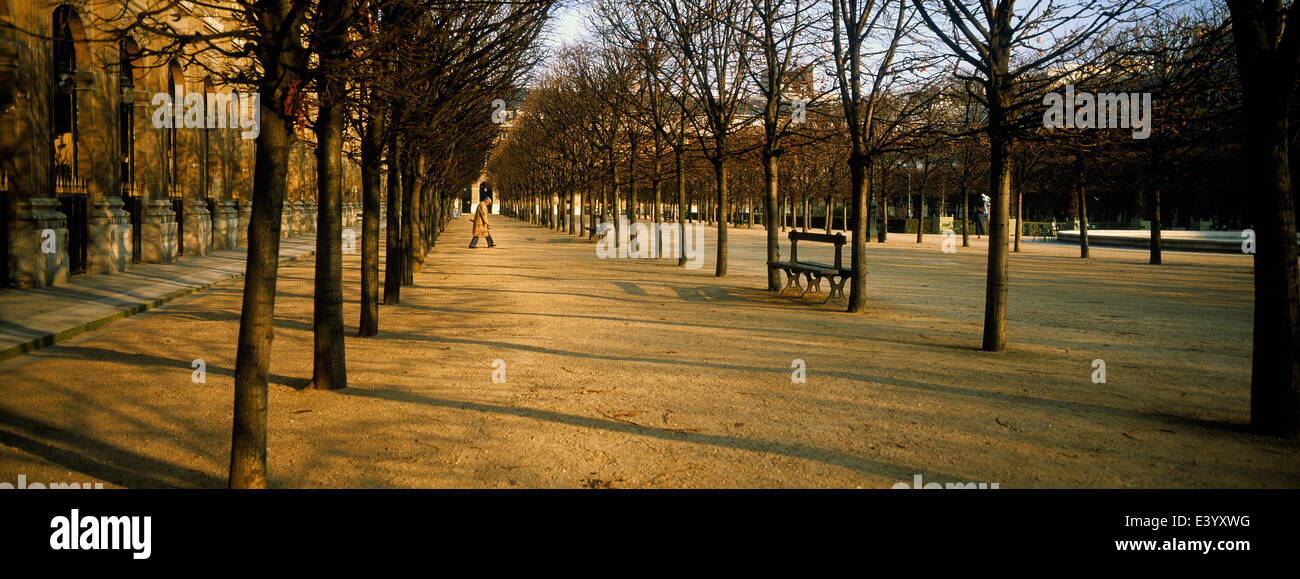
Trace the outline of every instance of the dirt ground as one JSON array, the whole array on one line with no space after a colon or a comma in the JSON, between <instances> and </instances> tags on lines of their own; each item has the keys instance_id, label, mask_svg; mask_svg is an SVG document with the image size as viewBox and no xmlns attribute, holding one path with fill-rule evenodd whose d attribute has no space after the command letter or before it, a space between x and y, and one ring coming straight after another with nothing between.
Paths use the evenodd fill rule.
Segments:
<instances>
[{"instance_id":1,"label":"dirt ground","mask_svg":"<svg viewBox=\"0 0 1300 579\"><path fill-rule=\"evenodd\" d=\"M792 487L887 488L900 481L997 483L1002 487L1298 487L1298 444L1247 433L1252 306L1249 256L1167 253L1165 266L1149 266L1144 252L1094 248L1092 260L1078 260L1076 248L1027 242L1011 259L1007 351L981 352L986 245L982 240L945 255L936 234L919 247L912 236L891 235L888 244L869 244L869 313L846 315L842 300L823 305L764 292L763 230L732 230L729 275L715 279L711 229L703 268L685 271L668 260L597 259L594 244L497 216L494 249L467 250L469 218L454 222L396 306L382 306L380 337L347 339L350 388L332 393L301 390L311 373L311 260L282 267L269 408L269 471L275 487ZM108 487L223 487L229 456L234 361L241 282L235 280L0 366L0 481L101 481ZM345 257L348 333L354 334L358 315L359 255ZM1092 383L1094 359L1106 361L1106 383ZM791 381L795 359L806 363L806 384ZM191 382L196 358L206 364L206 383ZM505 382L493 382L494 368L504 368Z\"/></svg>"}]
</instances>

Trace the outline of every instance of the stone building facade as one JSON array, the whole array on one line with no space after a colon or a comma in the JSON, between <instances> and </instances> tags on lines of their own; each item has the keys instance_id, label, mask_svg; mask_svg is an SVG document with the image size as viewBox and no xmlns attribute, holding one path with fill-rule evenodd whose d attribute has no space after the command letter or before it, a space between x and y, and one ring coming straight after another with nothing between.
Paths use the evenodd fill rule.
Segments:
<instances>
[{"instance_id":1,"label":"stone building facade","mask_svg":"<svg viewBox=\"0 0 1300 579\"><path fill-rule=\"evenodd\" d=\"M0 206L4 211L0 251L7 261L0 270L0 285L42 287L66 282L71 274L108 274L128 270L134 263L168 263L244 245L251 208L254 132L234 122L241 112L251 116L255 108L237 97L244 88L215 85L212 71L241 64L212 53L168 56L165 41L139 33L116 35L114 19L144 8L140 0L62 3L42 0L0 0ZM315 229L314 155L307 141L293 153L283 235L311 234ZM220 33L226 24L204 13L200 3L178 2L172 25L196 34ZM345 185L345 223L359 223L355 178ZM209 110L193 115L192 103ZM221 100L234 94L234 106Z\"/></svg>"}]
</instances>

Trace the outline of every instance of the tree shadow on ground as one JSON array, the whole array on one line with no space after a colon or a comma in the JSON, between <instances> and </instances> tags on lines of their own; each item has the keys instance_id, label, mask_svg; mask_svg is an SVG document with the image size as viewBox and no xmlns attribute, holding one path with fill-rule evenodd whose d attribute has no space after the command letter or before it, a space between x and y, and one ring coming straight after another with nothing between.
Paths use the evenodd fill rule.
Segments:
<instances>
[{"instance_id":1,"label":"tree shadow on ground","mask_svg":"<svg viewBox=\"0 0 1300 579\"><path fill-rule=\"evenodd\" d=\"M776 454L903 480L910 480L916 474L957 481L961 477L913 466L898 465L869 459L838 451L824 449L798 444L758 440L645 426L627 422L586 417L538 409L442 399L408 392L390 390L346 389L341 394L461 410L498 414L552 422L583 428L600 430L724 448Z\"/></svg>"},{"instance_id":2,"label":"tree shadow on ground","mask_svg":"<svg viewBox=\"0 0 1300 579\"><path fill-rule=\"evenodd\" d=\"M0 443L43 458L71 470L91 476L125 488L221 488L227 485L225 480L201 471L173 464L117 447L74 432L67 431L39 420L22 416L0 409Z\"/></svg>"},{"instance_id":3,"label":"tree shadow on ground","mask_svg":"<svg viewBox=\"0 0 1300 579\"><path fill-rule=\"evenodd\" d=\"M628 282L611 282L616 286L623 290L626 294L637 296L644 296L648 295L647 292L634 283Z\"/></svg>"},{"instance_id":4,"label":"tree shadow on ground","mask_svg":"<svg viewBox=\"0 0 1300 579\"><path fill-rule=\"evenodd\" d=\"M1000 403L1026 404L1056 411L1068 410L1141 420L1147 420L1238 433L1245 431L1247 427L1241 424L1202 419L1165 413L1154 413L1084 402L1025 395L900 379L881 375L874 376L840 371L820 371L820 374L866 384L881 384L914 390L919 390ZM482 346L497 350L518 350L558 356L626 362L688 366L719 370L787 374L791 371L786 366L766 367L728 364L711 361L695 361L592 353L497 341L442 337L408 333L388 333L389 338L446 343L456 343Z\"/></svg>"},{"instance_id":5,"label":"tree shadow on ground","mask_svg":"<svg viewBox=\"0 0 1300 579\"><path fill-rule=\"evenodd\" d=\"M116 360L131 364L152 365L165 368L178 368L186 377L193 372L193 359L175 359L149 354L125 352L118 350L89 346L57 345L41 352L39 356L61 357L88 360ZM310 382L310 378L287 376L276 374L268 374L268 383L292 388L300 391ZM215 365L205 359L205 373L235 378L234 369Z\"/></svg>"}]
</instances>

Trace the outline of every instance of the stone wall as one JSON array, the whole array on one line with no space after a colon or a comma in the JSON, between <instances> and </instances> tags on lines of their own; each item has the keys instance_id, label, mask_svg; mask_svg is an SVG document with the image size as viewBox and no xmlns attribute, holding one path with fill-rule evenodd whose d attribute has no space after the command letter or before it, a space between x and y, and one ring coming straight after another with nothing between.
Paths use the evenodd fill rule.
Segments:
<instances>
[{"instance_id":1,"label":"stone wall","mask_svg":"<svg viewBox=\"0 0 1300 579\"><path fill-rule=\"evenodd\" d=\"M214 85L209 71L233 70L248 65L211 52L198 55L198 64L162 53L166 42L136 30L122 44L107 30L119 25L124 3L98 0L61 7L53 3L0 1L0 172L7 176L9 196L15 203L5 256L9 282L16 287L39 287L63 283L71 276L69 256L70 226L85 232L85 275L110 274L130 269L135 258L144 263L165 263L246 246L256 142L242 137L243 128L196 111L218 96L250 91L247 87ZM296 146L286 203L286 235L310 234L315 228L314 156L310 144ZM223 23L199 3L181 3L175 8L180 19L172 23L184 32L207 34L222 31ZM64 102L76 103L72 130L55 134L55 93L73 95ZM85 203L85 222L69 224L58 200L61 193ZM177 111L162 100L180 95L181 123L174 129L154 123ZM65 74L56 74L56 54L71 53L74 66ZM172 197L180 198L184 217L179 223L172 207ZM139 222L139 248L133 246L133 222ZM185 124L186 113L195 113L199 123ZM66 22L66 36L56 32L56 22ZM139 203L124 204L123 194L139 198ZM128 20L139 5L127 2ZM141 216L129 213L138 205ZM71 51L56 51L56 44Z\"/></svg>"}]
</instances>

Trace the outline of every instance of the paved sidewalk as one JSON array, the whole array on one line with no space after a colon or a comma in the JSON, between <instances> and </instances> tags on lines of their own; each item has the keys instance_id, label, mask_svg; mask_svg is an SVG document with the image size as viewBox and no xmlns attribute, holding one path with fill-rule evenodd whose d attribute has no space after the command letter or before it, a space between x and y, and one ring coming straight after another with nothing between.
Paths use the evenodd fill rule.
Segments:
<instances>
[{"instance_id":1,"label":"paved sidewalk","mask_svg":"<svg viewBox=\"0 0 1300 579\"><path fill-rule=\"evenodd\" d=\"M185 257L173 264L135 264L126 272L111 274L91 274L71 276L66 285L36 289L0 289L0 363L21 355L53 344L120 319L155 307L180 297L244 275L246 249L216 251L204 257ZM281 263L314 255L315 235L305 235L281 240L280 253Z\"/></svg>"}]
</instances>

